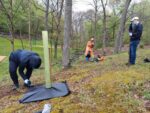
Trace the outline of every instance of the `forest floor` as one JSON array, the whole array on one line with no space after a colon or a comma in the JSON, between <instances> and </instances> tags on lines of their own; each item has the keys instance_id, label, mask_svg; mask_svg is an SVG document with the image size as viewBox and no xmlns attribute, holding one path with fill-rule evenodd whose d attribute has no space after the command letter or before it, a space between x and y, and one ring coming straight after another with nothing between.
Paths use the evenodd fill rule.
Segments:
<instances>
[{"instance_id":1,"label":"forest floor","mask_svg":"<svg viewBox=\"0 0 150 113\"><path fill-rule=\"evenodd\" d=\"M97 62L85 62L82 55L79 60L75 62L72 68L67 70L64 70L60 72L56 73L51 76L53 82L67 81L71 94L65 97L56 98L48 100L36 102L25 104L19 104L19 100L27 90L23 85L23 82L20 78L20 90L16 91L12 90L12 83L9 78L3 79L0 86L0 113L35 113L35 112L43 109L44 104L49 103L52 105L52 109L51 113L149 113L149 111L145 108L145 104L150 103L150 63L143 63L144 58L149 57L150 59L150 52L149 48L147 48L138 50L137 54L137 61L136 65L132 66L126 66L125 64L128 60L128 53L124 52L120 54L107 56L105 60L101 62L95 63ZM33 73L31 80L33 84L40 84L44 83L44 79L43 70ZM101 50L96 50L99 51Z\"/></svg>"}]
</instances>

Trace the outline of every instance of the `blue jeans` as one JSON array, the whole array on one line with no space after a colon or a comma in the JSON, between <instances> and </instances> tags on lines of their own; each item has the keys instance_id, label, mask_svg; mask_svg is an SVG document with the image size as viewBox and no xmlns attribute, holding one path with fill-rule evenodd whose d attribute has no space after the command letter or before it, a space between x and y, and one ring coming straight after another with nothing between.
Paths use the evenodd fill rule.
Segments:
<instances>
[{"instance_id":1,"label":"blue jeans","mask_svg":"<svg viewBox=\"0 0 150 113\"><path fill-rule=\"evenodd\" d=\"M86 57L86 61L89 61L89 59L90 58Z\"/></svg>"},{"instance_id":2,"label":"blue jeans","mask_svg":"<svg viewBox=\"0 0 150 113\"><path fill-rule=\"evenodd\" d=\"M89 53L88 55L84 56L86 57L86 61L90 61L89 60L91 56Z\"/></svg>"},{"instance_id":3,"label":"blue jeans","mask_svg":"<svg viewBox=\"0 0 150 113\"><path fill-rule=\"evenodd\" d=\"M141 40L138 40L134 41L130 41L130 45L129 54L129 63L131 64L135 64L136 56L136 52L138 45L140 41Z\"/></svg>"}]
</instances>

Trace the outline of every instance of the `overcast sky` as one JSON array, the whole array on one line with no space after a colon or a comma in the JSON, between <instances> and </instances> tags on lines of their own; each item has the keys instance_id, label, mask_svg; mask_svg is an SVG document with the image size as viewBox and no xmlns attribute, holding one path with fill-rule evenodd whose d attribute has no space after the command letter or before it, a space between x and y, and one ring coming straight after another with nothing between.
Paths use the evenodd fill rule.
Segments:
<instances>
[{"instance_id":1,"label":"overcast sky","mask_svg":"<svg viewBox=\"0 0 150 113\"><path fill-rule=\"evenodd\" d=\"M89 5L90 2L91 4L93 0L73 0L73 11L87 11L88 9L92 9L92 6ZM132 0L132 3L142 1L140 0Z\"/></svg>"}]
</instances>

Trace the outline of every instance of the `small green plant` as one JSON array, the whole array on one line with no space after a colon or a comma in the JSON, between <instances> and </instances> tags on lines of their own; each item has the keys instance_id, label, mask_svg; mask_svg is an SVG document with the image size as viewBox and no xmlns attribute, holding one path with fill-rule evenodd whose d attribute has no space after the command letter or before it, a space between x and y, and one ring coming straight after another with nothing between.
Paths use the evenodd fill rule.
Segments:
<instances>
[{"instance_id":1,"label":"small green plant","mask_svg":"<svg viewBox=\"0 0 150 113\"><path fill-rule=\"evenodd\" d=\"M150 100L150 92L146 91L145 93L144 91L144 99Z\"/></svg>"}]
</instances>

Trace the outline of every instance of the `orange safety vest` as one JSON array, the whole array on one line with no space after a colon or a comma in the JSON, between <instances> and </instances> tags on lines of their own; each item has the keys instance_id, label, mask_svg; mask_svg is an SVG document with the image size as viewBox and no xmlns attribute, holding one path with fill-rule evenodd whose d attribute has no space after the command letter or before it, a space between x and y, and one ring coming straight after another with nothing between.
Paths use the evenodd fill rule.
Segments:
<instances>
[{"instance_id":1,"label":"orange safety vest","mask_svg":"<svg viewBox=\"0 0 150 113\"><path fill-rule=\"evenodd\" d=\"M94 42L90 41L89 40L86 46L85 55L85 56L88 55L89 51L90 52L90 56L91 56L95 55L93 53Z\"/></svg>"}]
</instances>

